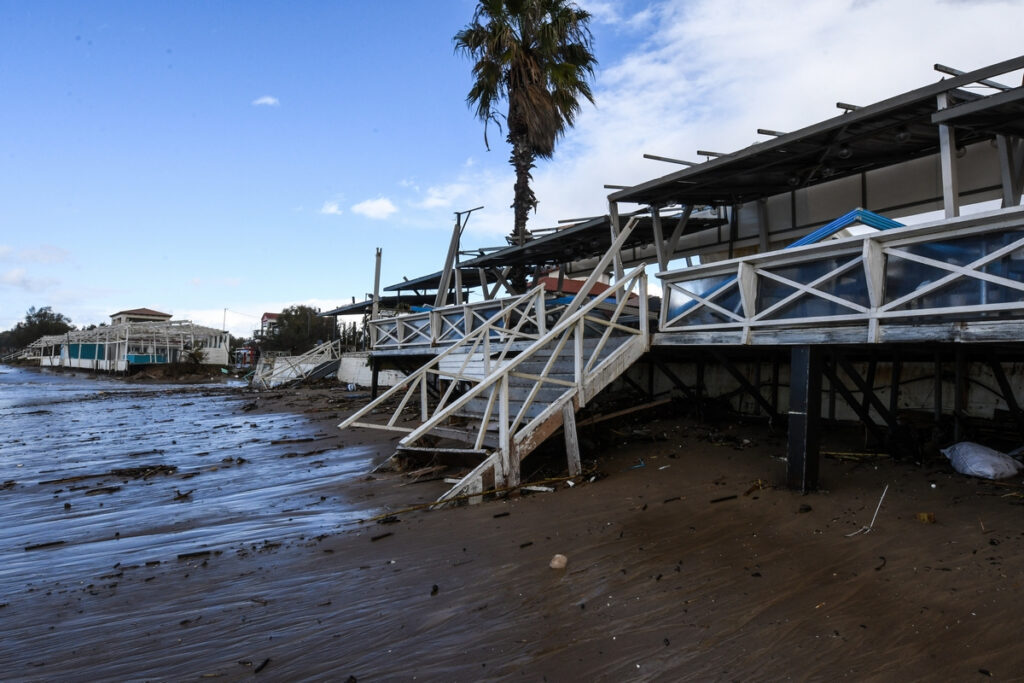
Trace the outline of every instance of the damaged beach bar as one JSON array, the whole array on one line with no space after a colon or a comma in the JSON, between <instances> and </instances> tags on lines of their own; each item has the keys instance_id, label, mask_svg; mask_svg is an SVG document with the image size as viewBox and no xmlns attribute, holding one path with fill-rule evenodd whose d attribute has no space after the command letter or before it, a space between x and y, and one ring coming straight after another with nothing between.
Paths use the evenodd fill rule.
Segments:
<instances>
[{"instance_id":1,"label":"damaged beach bar","mask_svg":"<svg viewBox=\"0 0 1024 683\"><path fill-rule=\"evenodd\" d=\"M612 392L631 396L626 411L679 398L697 404L719 399L743 414L760 416L788 432L787 483L805 493L818 487L819 440L822 421L860 424L866 447L920 460L922 444L949 443L983 432L1019 439L1024 433L1024 413L1018 399L1024 385L1024 209L1020 205L1024 178L1024 56L966 73L935 65L947 78L868 106L838 104L842 114L793 132L758 130L769 139L733 153L696 152L708 161L695 163L648 155L683 168L638 185L619 188L608 197L608 214L540 233L524 245L464 252L458 246L465 225L460 214L443 270L384 289L417 300L418 309L371 317L372 372L395 368L407 374L401 381L341 424L399 432L396 458L458 467L458 481L438 502L479 499L520 483L521 463L542 441L562 432L570 476L581 471L576 423L625 410L600 398ZM656 269L660 299L648 293L648 269ZM525 290L512 284L524 273L530 281ZM433 292L434 306L420 305ZM466 290L481 292L471 303Z\"/></svg>"},{"instance_id":2,"label":"damaged beach bar","mask_svg":"<svg viewBox=\"0 0 1024 683\"><path fill-rule=\"evenodd\" d=\"M83 330L72 330L64 334L43 336L27 347L26 358L38 361L42 367L71 368L116 373L127 373L131 367L172 364L185 361L190 351L206 365L226 365L228 361L229 336L228 332L198 325L186 320L179 321L171 320L171 315L143 308L119 312L111 315L111 323Z\"/></svg>"}]
</instances>

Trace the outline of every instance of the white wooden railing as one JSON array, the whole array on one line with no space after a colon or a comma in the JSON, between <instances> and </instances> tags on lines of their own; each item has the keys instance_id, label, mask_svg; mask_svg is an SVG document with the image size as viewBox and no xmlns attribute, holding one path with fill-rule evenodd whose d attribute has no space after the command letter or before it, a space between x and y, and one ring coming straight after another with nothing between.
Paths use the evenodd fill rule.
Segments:
<instances>
[{"instance_id":1,"label":"white wooden railing","mask_svg":"<svg viewBox=\"0 0 1024 683\"><path fill-rule=\"evenodd\" d=\"M661 333L727 343L755 343L757 336L784 331L795 339L801 330L820 330L835 327L860 330L847 340L873 343L892 338L888 331L900 328L899 339L929 338L925 327L945 322L1024 320L1024 209L1016 208L920 226L901 228L658 274L665 287L659 326Z\"/></svg>"},{"instance_id":2,"label":"white wooden railing","mask_svg":"<svg viewBox=\"0 0 1024 683\"><path fill-rule=\"evenodd\" d=\"M517 312L519 308L509 308L509 304L513 299L488 300L446 307L371 321L370 325L373 329L374 349L378 351L449 345L458 342L487 323L492 316L503 311L506 315L491 330L492 337L499 338L502 326L515 326L518 320ZM543 303L538 299L533 306L543 308ZM552 313L549 307L547 315ZM536 316L535 312L527 314Z\"/></svg>"},{"instance_id":3,"label":"white wooden railing","mask_svg":"<svg viewBox=\"0 0 1024 683\"><path fill-rule=\"evenodd\" d=\"M430 416L445 409L460 382L478 381L490 373L493 368L502 364L516 343L530 343L546 333L546 315L543 308L544 291L542 286L537 286L525 294L515 298L489 302L500 304L497 311L467 334L373 401L341 423L338 427L358 426L397 431L409 433L413 429L398 425L401 414L414 398L418 396L420 421L426 422ZM361 421L363 417L400 394L401 398L391 417L385 424ZM451 382L432 408L429 404L428 397L431 386L439 386L441 377Z\"/></svg>"},{"instance_id":4,"label":"white wooden railing","mask_svg":"<svg viewBox=\"0 0 1024 683\"><path fill-rule=\"evenodd\" d=\"M518 299L388 392L341 423L340 428L355 426L391 430L406 433L398 448L414 449L422 438L431 435L452 436L444 431L451 417L458 415L471 401L482 398L487 406L473 424L463 425L460 441L473 445L463 450L487 456L461 483L441 498L447 499L468 488L479 487L484 471L492 474L496 486L517 484L519 477L518 459L535 446L528 441L537 427L553 417L560 418L562 409L571 403L570 410L576 410L617 376L648 348L649 338L646 273L641 265L611 287L592 297L582 290L551 329L524 334L525 321L543 321L547 316L542 314L543 290L540 286ZM401 397L386 423L364 421L364 417L388 401ZM407 408L418 397L419 404L418 427L408 427L398 424ZM553 387L563 389L556 398L547 398L539 415L529 417L542 389ZM512 378L522 379L529 388L521 399L513 401L509 394ZM513 329L499 325L508 310L519 310L521 319ZM544 359L542 368L532 373L520 369L536 358ZM431 406L428 391L430 380L439 391L439 399ZM572 370L569 378L557 370L570 358ZM453 370L445 360L461 357L461 364ZM469 367L483 362L483 372L466 372ZM488 432L497 439L496 445L487 443ZM532 309L538 312L532 317L525 314ZM448 384L440 394L442 381Z\"/></svg>"}]
</instances>

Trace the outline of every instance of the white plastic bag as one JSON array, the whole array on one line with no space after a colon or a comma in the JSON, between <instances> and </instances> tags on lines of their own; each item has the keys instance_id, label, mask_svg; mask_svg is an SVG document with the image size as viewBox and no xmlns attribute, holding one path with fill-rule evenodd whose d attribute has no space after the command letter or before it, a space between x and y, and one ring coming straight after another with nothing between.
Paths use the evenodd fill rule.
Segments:
<instances>
[{"instance_id":1,"label":"white plastic bag","mask_svg":"<svg viewBox=\"0 0 1024 683\"><path fill-rule=\"evenodd\" d=\"M1022 469L1022 464L1007 455L984 446L971 442L960 442L940 451L950 460L954 469L961 474L989 479L1002 479L1014 476Z\"/></svg>"}]
</instances>

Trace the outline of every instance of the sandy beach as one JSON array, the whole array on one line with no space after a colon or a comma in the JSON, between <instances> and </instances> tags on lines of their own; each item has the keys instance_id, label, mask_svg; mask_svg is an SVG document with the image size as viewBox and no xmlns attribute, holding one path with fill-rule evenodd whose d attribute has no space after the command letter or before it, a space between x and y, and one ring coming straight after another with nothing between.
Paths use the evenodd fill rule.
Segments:
<instances>
[{"instance_id":1,"label":"sandy beach","mask_svg":"<svg viewBox=\"0 0 1024 683\"><path fill-rule=\"evenodd\" d=\"M44 570L0 598L0 656L6 680L163 680L224 679L400 681L541 680L958 680L1019 678L1024 659L1018 640L1024 620L1024 565L1020 478L996 484L957 475L946 463L826 458L822 464L823 491L805 497L783 488L785 435L735 420L703 425L670 409L655 416L640 414L587 432L586 476L551 493L523 493L477 505L400 514L375 522L357 521L427 503L446 489L442 481L414 482L401 474L357 475L336 483L320 478L305 491L358 514L315 536L299 527L259 542L207 544L199 533L188 548L151 549L145 559L54 581ZM241 415L299 415L334 448L364 448L376 462L392 453L393 438L373 430L336 431L334 425L360 402L329 388L239 396L229 404ZM300 463L318 441L277 444L277 462ZM889 488L871 532L849 536L870 523L886 484ZM28 481L5 486L2 497L43 484ZM566 569L548 568L556 552L568 557ZM52 548L26 548L22 552L42 559ZM247 474L259 481L258 463Z\"/></svg>"}]
</instances>

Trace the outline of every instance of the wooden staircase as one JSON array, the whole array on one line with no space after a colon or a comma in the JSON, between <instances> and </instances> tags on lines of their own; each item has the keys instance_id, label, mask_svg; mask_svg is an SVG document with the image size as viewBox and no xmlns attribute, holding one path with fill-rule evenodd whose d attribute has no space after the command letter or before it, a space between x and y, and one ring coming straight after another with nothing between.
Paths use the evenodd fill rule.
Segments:
<instances>
[{"instance_id":1,"label":"wooden staircase","mask_svg":"<svg viewBox=\"0 0 1024 683\"><path fill-rule=\"evenodd\" d=\"M562 427L573 437L566 442L575 444L575 413L649 349L649 317L644 269L642 265L596 296L583 289L570 305L553 312L545 303L541 287L504 305L488 322L437 356L394 388L340 424L405 432L395 451L407 457L427 456L442 462L455 461L472 469L437 501L441 503L468 496L475 503L485 491L497 491L520 484L520 462L556 431ZM365 416L398 397L402 397L386 424L362 420ZM567 448L570 474L579 473L579 448ZM419 403L418 427L409 428L399 423Z\"/></svg>"}]
</instances>

